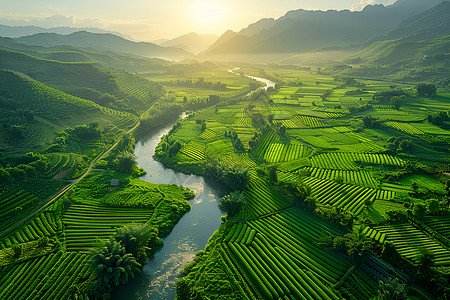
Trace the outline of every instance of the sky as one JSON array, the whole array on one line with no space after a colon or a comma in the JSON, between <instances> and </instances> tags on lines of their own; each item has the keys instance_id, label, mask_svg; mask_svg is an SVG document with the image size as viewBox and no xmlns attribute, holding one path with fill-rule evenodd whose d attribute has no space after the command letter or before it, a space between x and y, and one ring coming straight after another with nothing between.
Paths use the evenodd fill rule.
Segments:
<instances>
[{"instance_id":1,"label":"sky","mask_svg":"<svg viewBox=\"0 0 450 300\"><path fill-rule=\"evenodd\" d=\"M9 25L33 25L45 27L69 26L74 27L95 27L118 32L128 35L137 40L146 41L152 41L160 39L171 39L190 32L204 33L221 35L228 30L238 31L257 21L262 18L278 18L290 10L297 9L325 10L332 9L341 10L345 9L360 10L369 4L392 4L396 0L125 0L0 0L0 24Z\"/></svg>"}]
</instances>

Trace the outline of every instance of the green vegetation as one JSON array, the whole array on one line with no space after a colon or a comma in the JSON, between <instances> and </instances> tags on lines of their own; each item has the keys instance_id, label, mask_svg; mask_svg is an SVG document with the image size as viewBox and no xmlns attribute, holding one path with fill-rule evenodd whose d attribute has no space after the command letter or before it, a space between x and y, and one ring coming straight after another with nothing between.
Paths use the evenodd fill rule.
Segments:
<instances>
[{"instance_id":1,"label":"green vegetation","mask_svg":"<svg viewBox=\"0 0 450 300\"><path fill-rule=\"evenodd\" d=\"M426 115L440 116L440 112L448 110L448 100L434 96L420 97L409 90L413 86L366 80L355 80L350 77L339 79L289 69L268 69L286 82L301 77L302 86L280 85L268 95L260 93L225 106L220 103L195 113L177 123L157 147L156 156L165 165L182 171L205 175L225 184L233 193L220 199L220 207L229 214L223 218L224 223L210 240L205 252L197 256L177 285L178 297L185 299L208 297L233 299L282 298L286 297L319 299L348 298L367 299L404 291L413 282L398 269L403 269L420 279L418 286L429 286L433 280L448 281L444 271L449 265L448 240L442 235L447 234L440 222L432 222L432 216L448 216L448 200L445 189L446 177L440 172L448 170L448 131L429 123ZM419 276L425 270L434 270L432 280ZM445 284L434 283L436 295L445 289ZM222 280L220 286L210 284L215 280ZM379 259L395 265L396 269ZM176 151L169 151L176 144Z\"/></svg>"},{"instance_id":2,"label":"green vegetation","mask_svg":"<svg viewBox=\"0 0 450 300\"><path fill-rule=\"evenodd\" d=\"M206 247L184 271L184 276L177 284L178 299L382 299L427 291L435 298L444 298L448 295L450 259L449 164L449 96L445 94L446 80L438 69L446 65L436 57L419 67L411 60L395 61L404 40L377 42L349 68L346 61L323 69L281 65L245 65L238 75L225 64L194 62L162 65L150 70L135 66L136 74L108 69L113 65L120 65L127 59L115 53L108 59L104 54L78 49L43 51L36 48L0 50L0 218L0 299L89 299L108 295L113 288L132 279L161 245L161 238L167 235L190 207L193 192L181 186L146 183L137 178L146 172L138 168L134 154L135 140L132 131L140 137L186 113L160 141L154 157L166 166L187 173L202 175L225 187L228 194L219 200L219 207L227 214ZM254 90L260 85L244 75L261 76L278 82L274 88ZM427 41L427 49L445 44L446 38L435 37ZM407 66L410 75L398 71L384 72L396 63ZM428 78L421 73L426 68L433 76ZM401 82L380 81L379 78L395 80L401 78ZM134 57L133 62L150 61Z\"/></svg>"}]
</instances>

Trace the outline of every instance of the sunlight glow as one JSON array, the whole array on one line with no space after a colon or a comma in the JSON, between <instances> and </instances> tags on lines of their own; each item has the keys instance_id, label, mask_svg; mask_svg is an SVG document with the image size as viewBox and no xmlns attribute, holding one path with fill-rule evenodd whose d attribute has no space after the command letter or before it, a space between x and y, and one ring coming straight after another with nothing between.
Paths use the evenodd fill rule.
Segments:
<instances>
[{"instance_id":1,"label":"sunlight glow","mask_svg":"<svg viewBox=\"0 0 450 300\"><path fill-rule=\"evenodd\" d=\"M219 4L215 2L211 1L201 1L195 3L192 8L188 15L192 16L197 22L202 23L206 25L210 25L218 23L222 19L226 12L224 8Z\"/></svg>"}]
</instances>

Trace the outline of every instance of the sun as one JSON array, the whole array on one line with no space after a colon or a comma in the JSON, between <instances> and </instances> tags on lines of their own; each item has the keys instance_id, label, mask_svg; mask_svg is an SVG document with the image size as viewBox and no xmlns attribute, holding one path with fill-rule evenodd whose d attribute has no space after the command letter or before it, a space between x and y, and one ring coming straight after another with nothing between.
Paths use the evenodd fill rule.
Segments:
<instances>
[{"instance_id":1,"label":"sun","mask_svg":"<svg viewBox=\"0 0 450 300\"><path fill-rule=\"evenodd\" d=\"M206 25L218 23L223 17L225 14L225 9L219 4L212 1L201 1L195 3L192 8L189 14L198 22Z\"/></svg>"}]
</instances>

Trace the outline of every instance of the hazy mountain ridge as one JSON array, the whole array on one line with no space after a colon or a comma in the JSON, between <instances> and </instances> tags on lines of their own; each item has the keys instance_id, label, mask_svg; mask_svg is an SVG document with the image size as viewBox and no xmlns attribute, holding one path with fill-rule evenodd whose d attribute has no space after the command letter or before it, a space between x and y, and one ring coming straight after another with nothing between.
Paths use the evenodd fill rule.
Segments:
<instances>
[{"instance_id":1,"label":"hazy mountain ridge","mask_svg":"<svg viewBox=\"0 0 450 300\"><path fill-rule=\"evenodd\" d=\"M170 40L164 42L158 45L165 47L175 47L184 49L189 52L195 53L199 53L205 50L217 40L219 36L212 34L199 34L193 32L186 34Z\"/></svg>"},{"instance_id":2,"label":"hazy mountain ridge","mask_svg":"<svg viewBox=\"0 0 450 300\"><path fill-rule=\"evenodd\" d=\"M310 11L301 9L290 11L280 18L274 21L270 28L263 28L262 24L266 25L272 21L257 22L249 26L253 32L258 32L251 36L239 33L220 44L205 51L207 55L250 53L276 53L301 52L330 47L343 47L355 44L359 44L376 37L385 35L406 19L440 3L439 0L422 1L412 0L404 0L386 7L382 5L369 5L361 11L352 12L348 10Z\"/></svg>"},{"instance_id":3,"label":"hazy mountain ridge","mask_svg":"<svg viewBox=\"0 0 450 300\"><path fill-rule=\"evenodd\" d=\"M387 35L386 39L394 39L413 34L422 36L433 35L445 36L450 34L450 1L445 1L424 12L414 16L404 21L395 29Z\"/></svg>"},{"instance_id":4,"label":"hazy mountain ridge","mask_svg":"<svg viewBox=\"0 0 450 300\"><path fill-rule=\"evenodd\" d=\"M45 33L22 37L15 39L17 41L29 45L34 45L46 47L51 47L65 45L87 49L94 49L100 51L110 51L118 53L123 53L147 57L178 59L189 58L193 57L192 54L182 49L170 47L164 47L148 42L134 42L112 34L98 34L81 31L67 35L63 35L51 33Z\"/></svg>"},{"instance_id":5,"label":"hazy mountain ridge","mask_svg":"<svg viewBox=\"0 0 450 300\"><path fill-rule=\"evenodd\" d=\"M98 33L103 34L108 33L113 34L130 40L134 40L131 36L114 31L107 30L99 28L95 28L87 27L83 28L71 27L64 26L58 27L46 28L38 26L14 26L4 25L0 24L0 36L14 38L42 33L48 33L65 34L65 35L73 33L80 31L85 31L93 33Z\"/></svg>"}]
</instances>

